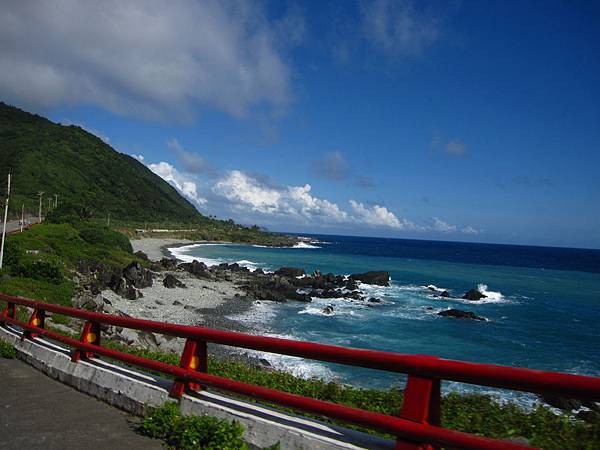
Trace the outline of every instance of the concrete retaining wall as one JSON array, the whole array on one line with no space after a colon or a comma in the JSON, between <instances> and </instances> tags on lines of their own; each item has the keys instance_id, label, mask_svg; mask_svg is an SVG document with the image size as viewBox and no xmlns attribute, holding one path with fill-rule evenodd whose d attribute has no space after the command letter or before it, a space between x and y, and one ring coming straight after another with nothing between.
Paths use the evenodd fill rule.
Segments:
<instances>
[{"instance_id":1,"label":"concrete retaining wall","mask_svg":"<svg viewBox=\"0 0 600 450\"><path fill-rule=\"evenodd\" d=\"M47 340L38 338L21 341L21 333L15 327L0 327L0 339L12 344L17 349L17 357L49 376L121 409L137 415L142 415L147 407L157 406L167 401L174 401L168 397L170 381L116 365L100 360L71 362L69 351ZM335 449L339 448L354 449L364 448L375 449L393 448L393 443L370 435L308 419L283 413L253 404L244 402L211 392L203 392L184 396L179 402L182 413L198 415L204 414L237 421L243 424L246 430L244 437L247 442L259 447L271 446L279 442L282 449Z\"/></svg>"}]
</instances>

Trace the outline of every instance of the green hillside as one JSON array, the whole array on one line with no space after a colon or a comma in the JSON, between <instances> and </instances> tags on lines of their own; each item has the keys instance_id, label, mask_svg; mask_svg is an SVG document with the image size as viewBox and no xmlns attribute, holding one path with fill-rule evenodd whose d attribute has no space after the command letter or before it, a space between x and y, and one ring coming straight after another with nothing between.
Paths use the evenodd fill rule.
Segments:
<instances>
[{"instance_id":1,"label":"green hillside","mask_svg":"<svg viewBox=\"0 0 600 450\"><path fill-rule=\"evenodd\" d=\"M44 191L47 198L58 194L59 202L77 203L91 207L98 216L105 216L110 212L113 217L125 220L141 220L156 221L165 219L190 221L201 217L196 209L169 184L153 173L145 166L130 156L117 152L99 138L74 125L66 126L56 124L42 117L28 113L0 102L0 192L5 191L6 175L12 172L13 186L11 200L14 213L24 203L27 210L37 212L37 191ZM48 200L44 198L44 208L48 207Z\"/></svg>"}]
</instances>

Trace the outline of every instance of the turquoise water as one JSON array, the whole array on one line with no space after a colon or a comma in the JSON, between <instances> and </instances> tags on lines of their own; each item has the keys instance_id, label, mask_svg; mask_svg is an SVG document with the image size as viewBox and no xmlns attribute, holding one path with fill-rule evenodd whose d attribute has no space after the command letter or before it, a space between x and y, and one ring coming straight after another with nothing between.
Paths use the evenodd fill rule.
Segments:
<instances>
[{"instance_id":1,"label":"turquoise water","mask_svg":"<svg viewBox=\"0 0 600 450\"><path fill-rule=\"evenodd\" d=\"M321 237L329 243L301 249L267 248L237 245L205 245L179 249L175 253L184 260L193 257L211 264L222 262L239 262L251 268L260 267L273 270L281 266L303 267L309 272L318 268L323 272L347 274L372 270L388 270L392 279L391 287L361 286L368 294L382 299L383 303L368 307L365 303L338 299L317 299L308 304L293 302L282 304L263 302L255 306L250 313L237 319L251 325L256 332L302 340L414 354L427 354L446 358L600 376L600 274L595 270L596 253L579 258L571 255L572 264L565 260L565 267L586 260L590 271L548 269L543 267L552 256L553 266L560 266L560 255L532 254L540 251L531 248L503 249L494 251L494 264L484 264L486 248L469 247L466 252L452 247L438 252L445 260L409 258L402 256L419 250L394 249L394 240L348 241L349 237ZM298 360L267 355L273 364L301 375L331 378L361 386L388 387L401 381L395 374ZM479 285L488 292L489 298L477 303L456 299L440 299L426 289L426 285L434 285L458 296ZM482 322L441 317L436 313L447 308L467 309L489 320ZM325 305L333 305L335 313L331 316L320 314ZM452 262L452 258L477 262ZM525 261L529 267L518 266L519 261ZM500 258L501 250L506 252L507 258ZM424 241L419 246L432 247ZM519 258L519 251L529 256ZM384 251L375 251L378 244ZM424 251L417 254L432 254Z\"/></svg>"}]
</instances>

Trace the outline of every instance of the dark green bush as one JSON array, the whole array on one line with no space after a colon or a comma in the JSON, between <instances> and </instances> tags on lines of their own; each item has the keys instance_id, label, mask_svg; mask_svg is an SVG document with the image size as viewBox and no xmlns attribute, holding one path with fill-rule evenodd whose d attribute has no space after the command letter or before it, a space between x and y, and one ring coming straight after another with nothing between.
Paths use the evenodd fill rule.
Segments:
<instances>
[{"instance_id":1,"label":"dark green bush","mask_svg":"<svg viewBox=\"0 0 600 450\"><path fill-rule=\"evenodd\" d=\"M16 352L13 346L1 340L0 341L0 357L10 359L14 359L16 356Z\"/></svg>"},{"instance_id":2,"label":"dark green bush","mask_svg":"<svg viewBox=\"0 0 600 450\"><path fill-rule=\"evenodd\" d=\"M93 245L107 247L116 247L129 253L133 252L132 246L127 236L112 230L107 227L100 225L87 222L82 222L76 226L78 230L81 238L88 243Z\"/></svg>"},{"instance_id":3,"label":"dark green bush","mask_svg":"<svg viewBox=\"0 0 600 450\"><path fill-rule=\"evenodd\" d=\"M169 447L179 449L205 449L209 450L226 449L247 449L247 445L243 442L242 437L244 430L243 426L238 423L207 416L186 416L182 415L176 403L167 402L144 418L140 428L142 433L150 437L163 439Z\"/></svg>"},{"instance_id":4,"label":"dark green bush","mask_svg":"<svg viewBox=\"0 0 600 450\"><path fill-rule=\"evenodd\" d=\"M21 262L11 267L12 275L27 278L49 281L56 284L61 283L63 279L62 271L60 265L52 261L36 260L34 261L29 261Z\"/></svg>"}]
</instances>

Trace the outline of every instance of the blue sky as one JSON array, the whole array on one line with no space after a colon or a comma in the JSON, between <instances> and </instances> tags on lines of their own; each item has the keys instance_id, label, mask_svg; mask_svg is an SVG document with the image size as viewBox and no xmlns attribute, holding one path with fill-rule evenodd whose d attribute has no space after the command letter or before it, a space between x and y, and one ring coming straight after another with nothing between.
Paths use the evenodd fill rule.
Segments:
<instances>
[{"instance_id":1,"label":"blue sky","mask_svg":"<svg viewBox=\"0 0 600 450\"><path fill-rule=\"evenodd\" d=\"M600 4L593 2L487 2L483 1L427 2L382 0L330 2L257 1L103 2L97 5L70 0L51 3L9 1L0 13L0 99L63 123L78 124L102 138L119 151L135 156L189 197L203 213L286 231L600 248Z\"/></svg>"}]
</instances>

